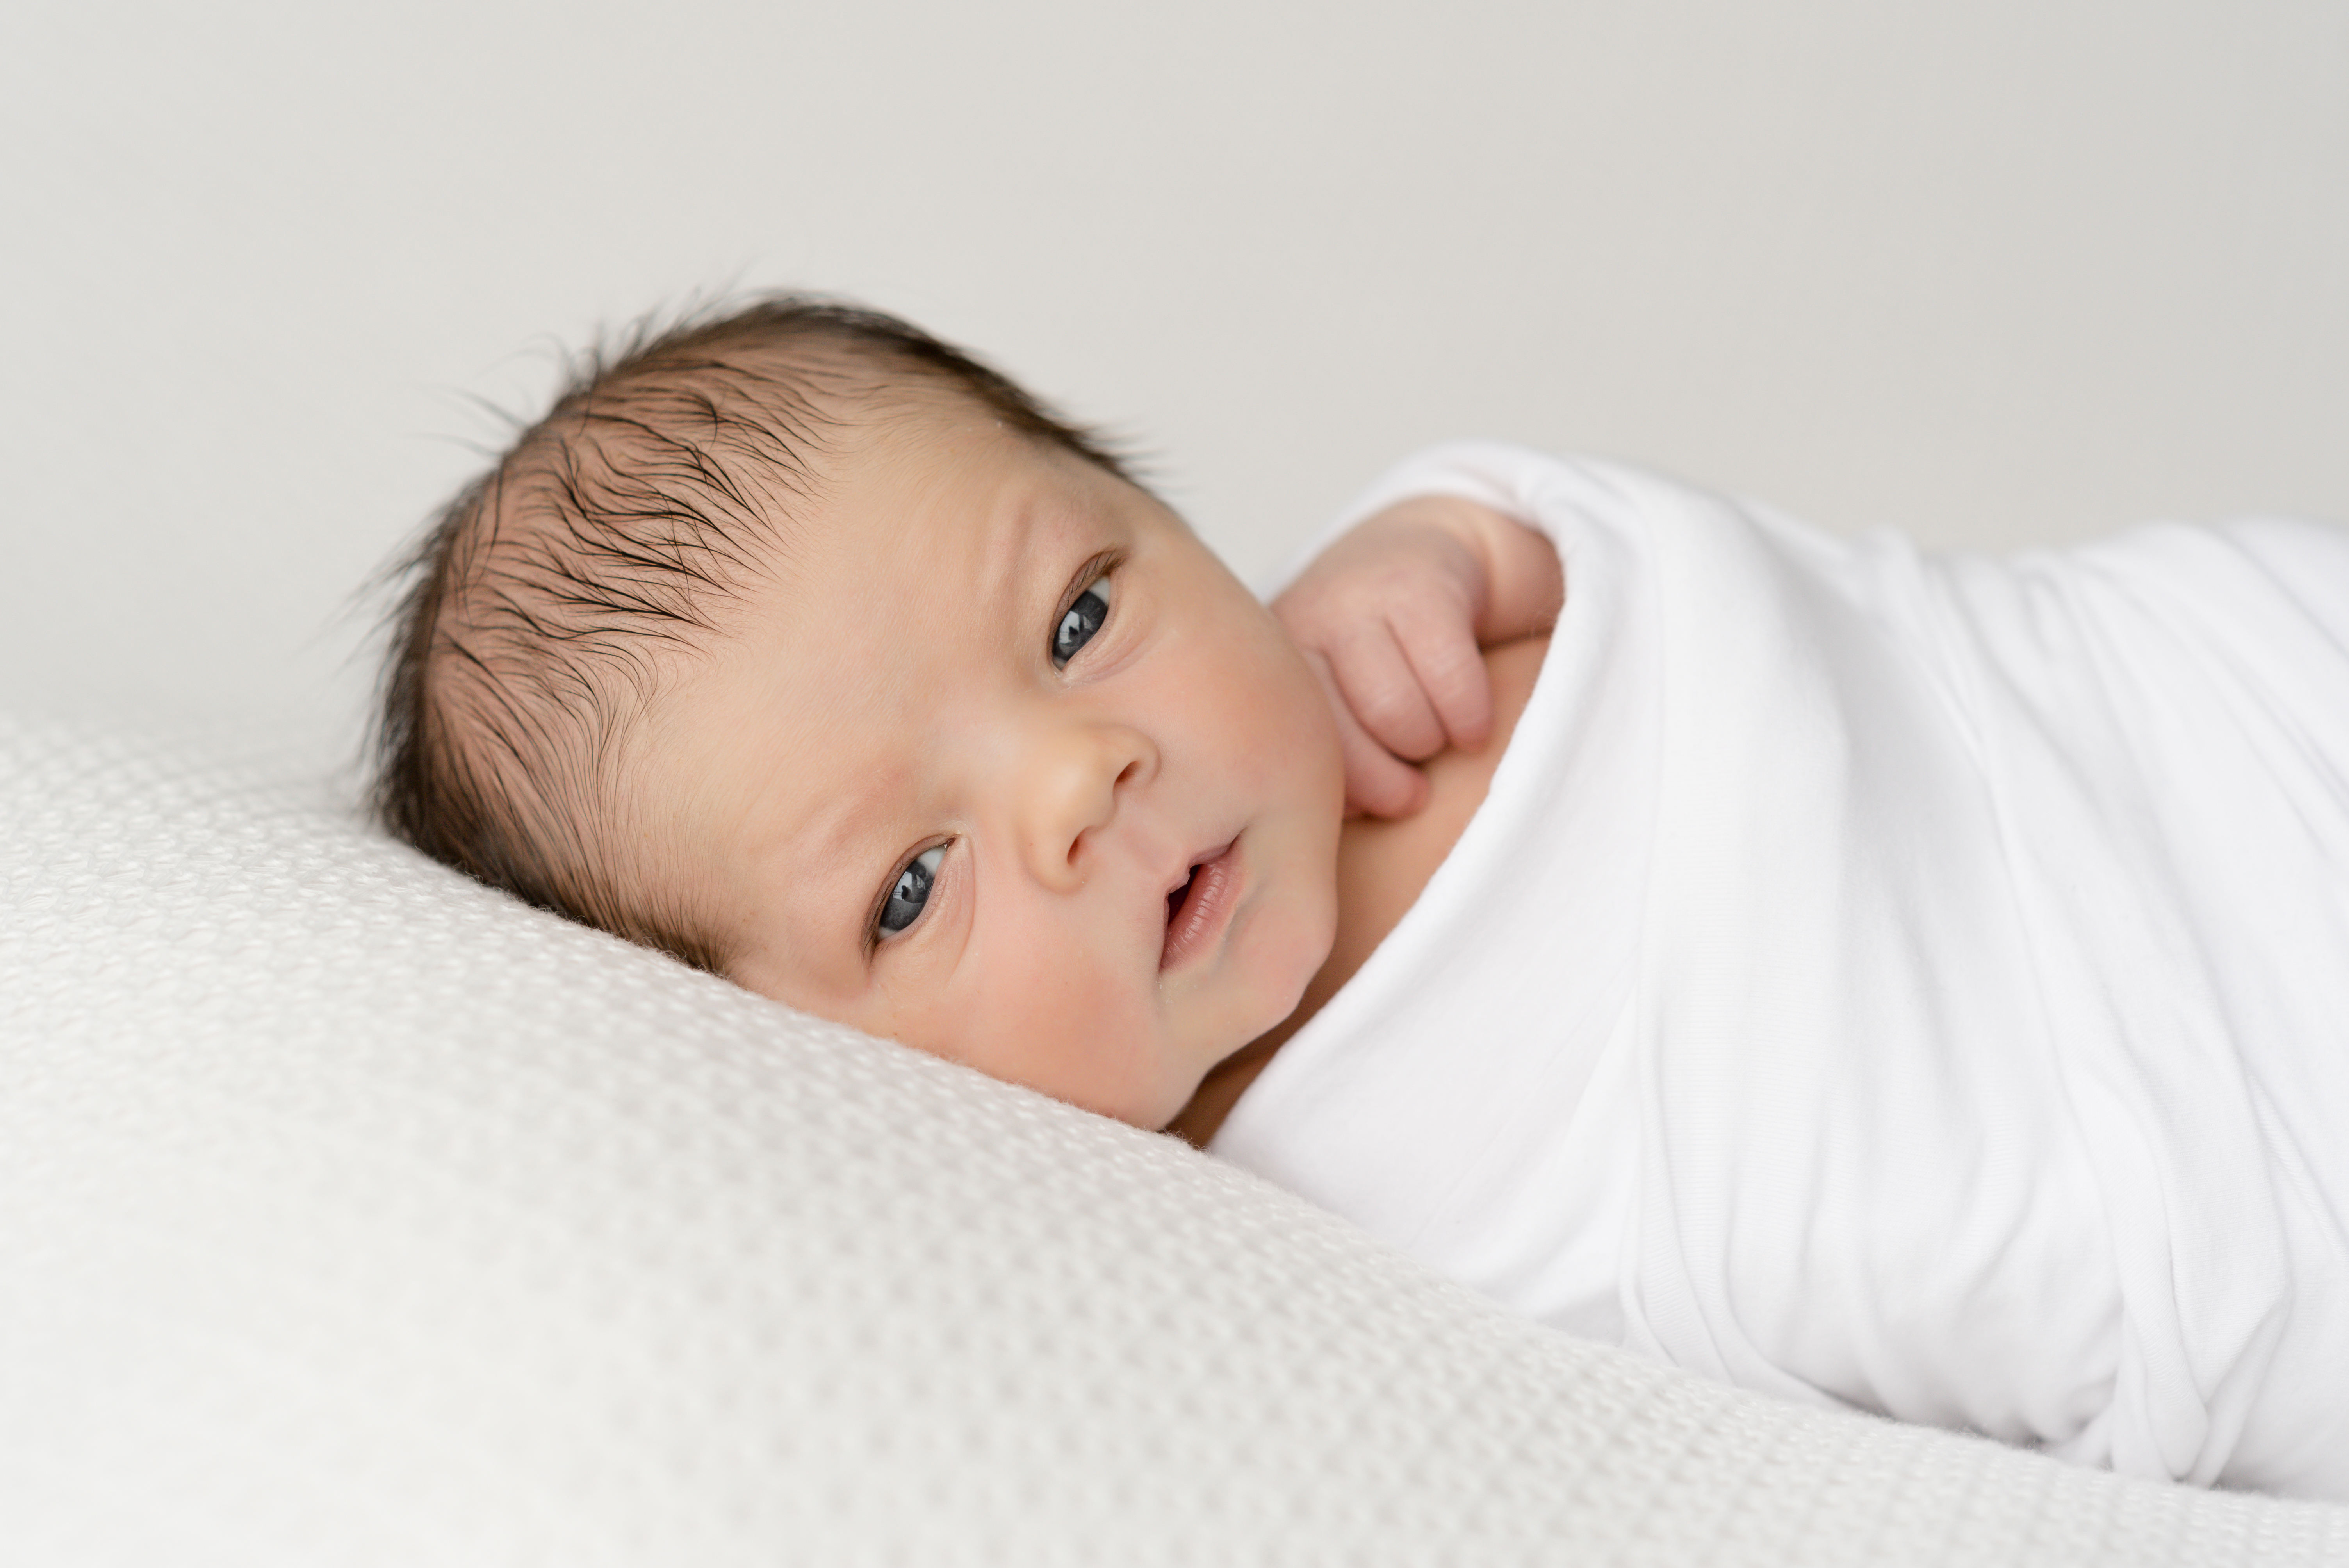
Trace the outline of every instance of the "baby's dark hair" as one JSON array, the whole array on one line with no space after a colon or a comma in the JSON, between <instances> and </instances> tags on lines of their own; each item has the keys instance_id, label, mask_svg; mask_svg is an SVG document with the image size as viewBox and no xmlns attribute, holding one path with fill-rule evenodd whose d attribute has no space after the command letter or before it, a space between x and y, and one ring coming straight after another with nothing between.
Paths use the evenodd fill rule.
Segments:
<instances>
[{"instance_id":1,"label":"baby's dark hair","mask_svg":"<svg viewBox=\"0 0 2349 1568\"><path fill-rule=\"evenodd\" d=\"M698 910L633 889L618 860L623 743L659 684L661 651L694 647L728 596L754 581L820 493L823 463L858 420L905 392L942 391L968 400L1009 428L1133 481L1127 465L1095 434L1070 422L1005 377L902 319L838 301L782 294L635 331L578 358L551 408L442 509L394 573L398 590L372 739L372 809L389 831L432 857L542 907L721 973L725 956Z\"/></svg>"}]
</instances>

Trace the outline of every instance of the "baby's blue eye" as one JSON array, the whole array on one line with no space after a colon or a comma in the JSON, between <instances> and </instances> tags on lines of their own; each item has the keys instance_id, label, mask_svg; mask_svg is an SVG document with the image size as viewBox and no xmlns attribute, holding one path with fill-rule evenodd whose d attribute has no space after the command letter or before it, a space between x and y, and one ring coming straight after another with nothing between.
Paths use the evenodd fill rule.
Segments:
<instances>
[{"instance_id":1,"label":"baby's blue eye","mask_svg":"<svg viewBox=\"0 0 2349 1568\"><path fill-rule=\"evenodd\" d=\"M946 847L942 844L921 853L901 872L877 920L878 930L885 935L905 930L917 919L926 904Z\"/></svg>"},{"instance_id":2,"label":"baby's blue eye","mask_svg":"<svg viewBox=\"0 0 2349 1568\"><path fill-rule=\"evenodd\" d=\"M1103 577L1092 583L1062 615L1052 638L1051 657L1055 667L1065 665L1102 627L1109 612L1107 577Z\"/></svg>"}]
</instances>

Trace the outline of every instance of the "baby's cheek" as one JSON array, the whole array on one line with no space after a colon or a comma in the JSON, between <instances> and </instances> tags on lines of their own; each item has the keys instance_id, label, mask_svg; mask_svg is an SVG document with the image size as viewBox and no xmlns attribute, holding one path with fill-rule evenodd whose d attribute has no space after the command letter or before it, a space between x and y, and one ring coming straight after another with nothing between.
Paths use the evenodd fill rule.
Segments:
<instances>
[{"instance_id":1,"label":"baby's cheek","mask_svg":"<svg viewBox=\"0 0 2349 1568\"><path fill-rule=\"evenodd\" d=\"M1338 735L1327 696L1305 657L1268 619L1262 636L1236 642L1234 665L1221 685L1226 698L1227 723L1262 744L1263 748L1249 753L1277 771L1283 761L1292 762L1324 738L1334 752Z\"/></svg>"},{"instance_id":2,"label":"baby's cheek","mask_svg":"<svg viewBox=\"0 0 2349 1568\"><path fill-rule=\"evenodd\" d=\"M1164 1092L1157 1083L1151 1047L1157 1036L1153 987L1130 982L1120 965L1091 944L1083 929L1061 928L996 944L994 957L979 966L985 990L967 1015L969 1065L1105 1115L1129 1120L1150 1110Z\"/></svg>"}]
</instances>

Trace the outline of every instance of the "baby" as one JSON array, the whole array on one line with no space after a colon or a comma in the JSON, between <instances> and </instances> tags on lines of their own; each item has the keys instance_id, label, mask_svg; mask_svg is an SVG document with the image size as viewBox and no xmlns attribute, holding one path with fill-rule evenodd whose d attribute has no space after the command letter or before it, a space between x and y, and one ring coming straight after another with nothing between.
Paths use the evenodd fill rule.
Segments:
<instances>
[{"instance_id":1,"label":"baby","mask_svg":"<svg viewBox=\"0 0 2349 1568\"><path fill-rule=\"evenodd\" d=\"M1889 538L1851 545L1636 474L1485 445L1439 449L1389 476L1268 610L1098 441L961 353L879 314L785 297L642 341L586 374L442 515L422 546L385 691L378 805L394 831L476 877L792 1004L1149 1129L1167 1128L1290 1186L1525 1313L1758 1388L1977 1430L2138 1473L2349 1499L2349 541L2303 523L2173 531L2064 556L1930 562Z\"/></svg>"}]
</instances>

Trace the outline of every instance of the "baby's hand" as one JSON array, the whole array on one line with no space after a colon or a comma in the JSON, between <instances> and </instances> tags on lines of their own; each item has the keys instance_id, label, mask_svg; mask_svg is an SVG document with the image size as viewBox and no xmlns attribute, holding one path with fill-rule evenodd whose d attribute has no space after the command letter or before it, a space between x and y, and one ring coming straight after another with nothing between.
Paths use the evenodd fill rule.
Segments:
<instances>
[{"instance_id":1,"label":"baby's hand","mask_svg":"<svg viewBox=\"0 0 2349 1568\"><path fill-rule=\"evenodd\" d=\"M1348 812L1393 818L1410 816L1427 800L1428 782L1414 764L1451 747L1475 750L1492 731L1492 696L1481 648L1544 629L1554 621L1562 602L1562 573L1547 540L1498 513L1461 498L1431 496L1408 499L1374 515L1331 544L1272 605L1324 683L1338 723L1344 755Z\"/></svg>"}]
</instances>

